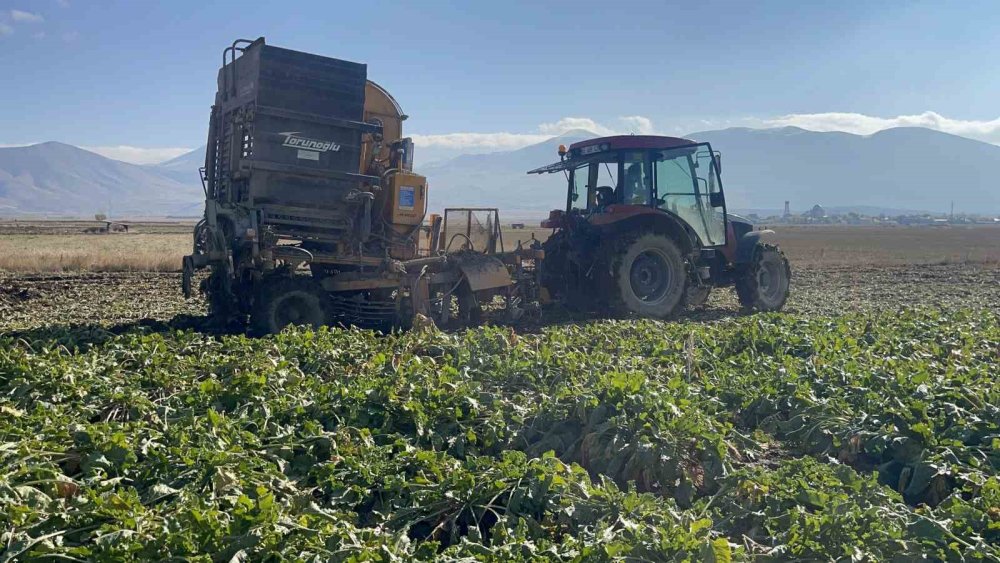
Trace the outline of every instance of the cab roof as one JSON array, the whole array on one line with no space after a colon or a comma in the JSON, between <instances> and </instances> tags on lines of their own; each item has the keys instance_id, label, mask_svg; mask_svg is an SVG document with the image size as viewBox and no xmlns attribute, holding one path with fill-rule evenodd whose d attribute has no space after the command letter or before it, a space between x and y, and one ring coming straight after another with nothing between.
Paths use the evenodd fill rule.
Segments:
<instances>
[{"instance_id":1,"label":"cab roof","mask_svg":"<svg viewBox=\"0 0 1000 563\"><path fill-rule=\"evenodd\" d=\"M600 137L577 142L569 146L570 154L580 149L591 146L607 144L606 150L639 149L668 149L697 144L696 141L684 138L652 135L619 135L613 136Z\"/></svg>"},{"instance_id":2,"label":"cab roof","mask_svg":"<svg viewBox=\"0 0 1000 563\"><path fill-rule=\"evenodd\" d=\"M696 145L700 143L690 139L676 137L647 135L615 135L595 138L577 142L570 145L566 157L558 162L528 171L528 174L538 174L556 172L574 167L582 158L597 155L601 153L622 150L643 150L670 149Z\"/></svg>"}]
</instances>

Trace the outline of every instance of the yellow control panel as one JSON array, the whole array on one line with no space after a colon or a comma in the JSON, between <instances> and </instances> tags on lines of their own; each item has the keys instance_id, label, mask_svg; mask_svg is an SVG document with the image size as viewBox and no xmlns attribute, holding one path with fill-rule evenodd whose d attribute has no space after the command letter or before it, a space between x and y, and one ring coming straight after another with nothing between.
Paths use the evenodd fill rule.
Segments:
<instances>
[{"instance_id":1,"label":"yellow control panel","mask_svg":"<svg viewBox=\"0 0 1000 563\"><path fill-rule=\"evenodd\" d=\"M427 188L426 178L420 175L409 172L401 171L391 175L389 199L389 222L394 225L418 225L422 222L426 208Z\"/></svg>"}]
</instances>

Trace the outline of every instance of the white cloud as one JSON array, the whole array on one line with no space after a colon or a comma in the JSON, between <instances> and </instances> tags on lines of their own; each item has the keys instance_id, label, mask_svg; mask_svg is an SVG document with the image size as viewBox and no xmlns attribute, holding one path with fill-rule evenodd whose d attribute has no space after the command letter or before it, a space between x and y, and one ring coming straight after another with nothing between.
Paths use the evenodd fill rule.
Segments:
<instances>
[{"instance_id":1,"label":"white cloud","mask_svg":"<svg viewBox=\"0 0 1000 563\"><path fill-rule=\"evenodd\" d=\"M614 133L613 130L598 123L592 119L579 117L565 117L553 123L544 123L538 126L538 130L540 133L552 136L560 135L573 130L583 129L601 135L610 135Z\"/></svg>"},{"instance_id":2,"label":"white cloud","mask_svg":"<svg viewBox=\"0 0 1000 563\"><path fill-rule=\"evenodd\" d=\"M630 133L642 135L654 134L655 130L651 120L643 116L626 116L619 119L628 128Z\"/></svg>"},{"instance_id":3,"label":"white cloud","mask_svg":"<svg viewBox=\"0 0 1000 563\"><path fill-rule=\"evenodd\" d=\"M791 114L761 121L766 126L772 127L783 126L794 126L816 131L842 131L856 134L867 135L886 129L896 127L923 127L992 143L1000 144L1000 118L992 120L963 120L947 118L935 112L927 111L920 114L889 117L879 117L856 113L833 112L809 114Z\"/></svg>"},{"instance_id":4,"label":"white cloud","mask_svg":"<svg viewBox=\"0 0 1000 563\"><path fill-rule=\"evenodd\" d=\"M415 145L420 146L433 146L451 149L471 149L512 150L543 141L554 136L547 134L525 134L500 132L498 133L455 133L423 135L419 134L411 135Z\"/></svg>"},{"instance_id":5,"label":"white cloud","mask_svg":"<svg viewBox=\"0 0 1000 563\"><path fill-rule=\"evenodd\" d=\"M507 132L485 133L455 133L423 135L419 134L411 135L416 145L424 147L434 147L471 152L482 152L512 150L538 143L574 130L586 130L598 135L630 134L652 134L655 130L650 119L642 116L626 116L618 119L619 126L611 127L600 123L590 118L580 117L565 117L555 121L540 124L534 132L516 133Z\"/></svg>"},{"instance_id":6,"label":"white cloud","mask_svg":"<svg viewBox=\"0 0 1000 563\"><path fill-rule=\"evenodd\" d=\"M9 11L11 19L15 22L34 23L39 23L44 21L44 18L39 14L29 12L15 9Z\"/></svg>"},{"instance_id":7,"label":"white cloud","mask_svg":"<svg viewBox=\"0 0 1000 563\"><path fill-rule=\"evenodd\" d=\"M88 146L80 147L109 158L135 164L156 164L176 157L191 151L191 148L146 148L123 145L117 146Z\"/></svg>"},{"instance_id":8,"label":"white cloud","mask_svg":"<svg viewBox=\"0 0 1000 563\"><path fill-rule=\"evenodd\" d=\"M0 36L3 36L11 34L15 31L10 25L0 22Z\"/></svg>"}]
</instances>

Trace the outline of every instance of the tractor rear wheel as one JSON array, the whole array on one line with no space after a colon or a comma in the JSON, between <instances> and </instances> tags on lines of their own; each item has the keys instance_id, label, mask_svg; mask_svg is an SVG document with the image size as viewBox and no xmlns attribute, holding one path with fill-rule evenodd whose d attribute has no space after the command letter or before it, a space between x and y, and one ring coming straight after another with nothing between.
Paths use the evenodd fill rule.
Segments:
<instances>
[{"instance_id":1,"label":"tractor rear wheel","mask_svg":"<svg viewBox=\"0 0 1000 563\"><path fill-rule=\"evenodd\" d=\"M329 302L329 296L317 282L306 276L283 276L264 280L253 304L250 317L251 329L258 334L276 334L289 325L305 325L316 328L329 323L331 318Z\"/></svg>"},{"instance_id":2,"label":"tractor rear wheel","mask_svg":"<svg viewBox=\"0 0 1000 563\"><path fill-rule=\"evenodd\" d=\"M753 311L767 312L780 310L787 300L789 294L791 273L788 260L777 246L769 244L759 244L755 250L753 259L737 280L735 288L743 309L748 312Z\"/></svg>"},{"instance_id":3,"label":"tractor rear wheel","mask_svg":"<svg viewBox=\"0 0 1000 563\"><path fill-rule=\"evenodd\" d=\"M619 295L619 304L628 311L644 317L665 318L673 314L680 305L685 294L687 279L685 263L680 250L675 242L667 236L650 233L640 235L629 242L616 266L613 270Z\"/></svg>"}]
</instances>

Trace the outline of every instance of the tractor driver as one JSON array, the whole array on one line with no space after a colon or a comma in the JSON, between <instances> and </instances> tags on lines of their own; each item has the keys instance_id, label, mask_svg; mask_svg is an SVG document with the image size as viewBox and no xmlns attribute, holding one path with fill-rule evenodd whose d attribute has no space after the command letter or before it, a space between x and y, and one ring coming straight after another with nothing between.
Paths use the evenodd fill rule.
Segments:
<instances>
[{"instance_id":1,"label":"tractor driver","mask_svg":"<svg viewBox=\"0 0 1000 563\"><path fill-rule=\"evenodd\" d=\"M643 162L634 162L627 167L625 175L623 185L622 203L634 205L647 205L649 190L647 186L646 178L643 172Z\"/></svg>"}]
</instances>

